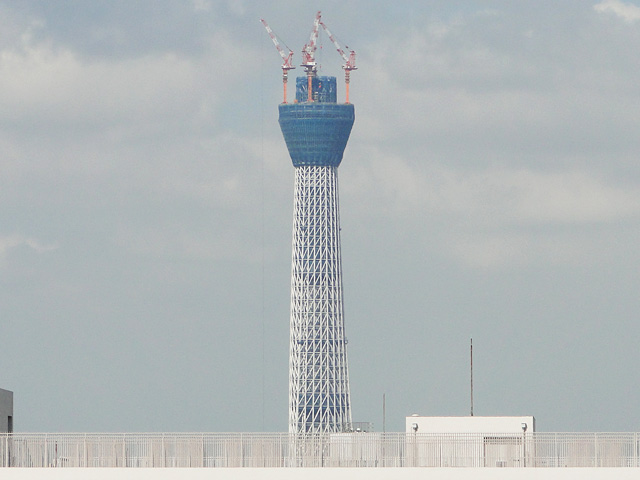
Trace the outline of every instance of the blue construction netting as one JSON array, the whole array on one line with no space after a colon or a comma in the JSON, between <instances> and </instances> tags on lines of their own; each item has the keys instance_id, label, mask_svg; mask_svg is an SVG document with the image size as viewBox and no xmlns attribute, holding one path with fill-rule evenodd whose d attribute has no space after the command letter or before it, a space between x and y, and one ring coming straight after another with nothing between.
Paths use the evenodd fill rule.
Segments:
<instances>
[{"instance_id":1,"label":"blue construction netting","mask_svg":"<svg viewBox=\"0 0 640 480\"><path fill-rule=\"evenodd\" d=\"M331 103L337 103L337 88L336 77L330 76L317 76L312 78L312 98L314 102ZM303 103L308 101L308 78L305 76L296 78L296 103Z\"/></svg>"},{"instance_id":2,"label":"blue construction netting","mask_svg":"<svg viewBox=\"0 0 640 480\"><path fill-rule=\"evenodd\" d=\"M279 123L294 166L337 166L341 163L343 155L355 118L355 110L353 104L343 104L315 102L311 103L279 104Z\"/></svg>"}]
</instances>

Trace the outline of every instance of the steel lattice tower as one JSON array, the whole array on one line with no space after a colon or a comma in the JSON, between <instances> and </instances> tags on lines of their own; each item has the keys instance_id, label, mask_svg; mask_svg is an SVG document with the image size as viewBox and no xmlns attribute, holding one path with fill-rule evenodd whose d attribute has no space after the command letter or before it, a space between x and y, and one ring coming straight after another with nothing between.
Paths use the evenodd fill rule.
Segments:
<instances>
[{"instance_id":1,"label":"steel lattice tower","mask_svg":"<svg viewBox=\"0 0 640 480\"><path fill-rule=\"evenodd\" d=\"M313 76L311 83L313 100L308 102L308 77L298 77L296 84L296 103L279 105L279 121L295 170L292 259L289 374L289 433L316 433L349 431L352 422L344 318L338 190L338 171L355 117L353 104L336 104L336 78Z\"/></svg>"}]
</instances>

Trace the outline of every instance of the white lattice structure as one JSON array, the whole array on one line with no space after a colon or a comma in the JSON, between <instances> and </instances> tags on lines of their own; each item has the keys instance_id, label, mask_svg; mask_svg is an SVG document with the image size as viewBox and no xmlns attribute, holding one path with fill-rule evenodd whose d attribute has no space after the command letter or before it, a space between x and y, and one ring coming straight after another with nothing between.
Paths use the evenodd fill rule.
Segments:
<instances>
[{"instance_id":1,"label":"white lattice structure","mask_svg":"<svg viewBox=\"0 0 640 480\"><path fill-rule=\"evenodd\" d=\"M289 395L289 432L294 433L315 433L340 432L351 428L351 415L346 344L344 321L337 166L300 166L295 169L291 293Z\"/></svg>"}]
</instances>

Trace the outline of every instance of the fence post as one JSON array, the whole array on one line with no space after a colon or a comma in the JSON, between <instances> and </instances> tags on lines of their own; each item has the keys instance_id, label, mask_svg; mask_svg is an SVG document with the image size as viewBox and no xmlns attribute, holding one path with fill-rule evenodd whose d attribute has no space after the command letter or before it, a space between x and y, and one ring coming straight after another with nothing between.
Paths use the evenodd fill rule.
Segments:
<instances>
[{"instance_id":1,"label":"fence post","mask_svg":"<svg viewBox=\"0 0 640 480\"><path fill-rule=\"evenodd\" d=\"M165 435L166 434L162 433L161 445L162 465L161 465L164 469L166 466L166 461L165 442Z\"/></svg>"}]
</instances>

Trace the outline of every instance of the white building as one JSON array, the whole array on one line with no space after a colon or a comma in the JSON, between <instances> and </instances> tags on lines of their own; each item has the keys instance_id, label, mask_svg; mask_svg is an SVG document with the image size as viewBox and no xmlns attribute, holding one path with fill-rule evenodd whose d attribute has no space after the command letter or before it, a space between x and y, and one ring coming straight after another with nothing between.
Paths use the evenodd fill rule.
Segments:
<instances>
[{"instance_id":1,"label":"white building","mask_svg":"<svg viewBox=\"0 0 640 480\"><path fill-rule=\"evenodd\" d=\"M535 418L532 416L474 416L454 417L422 416L415 414L406 418L406 433L419 433L450 434L473 433L500 434L521 434L524 432L535 432Z\"/></svg>"},{"instance_id":2,"label":"white building","mask_svg":"<svg viewBox=\"0 0 640 480\"><path fill-rule=\"evenodd\" d=\"M523 467L532 462L534 451L533 442L527 440L535 430L535 420L533 416L496 416L492 417L478 416L452 417L432 417L415 415L406 418L407 448L406 454L410 465L425 467Z\"/></svg>"}]
</instances>

